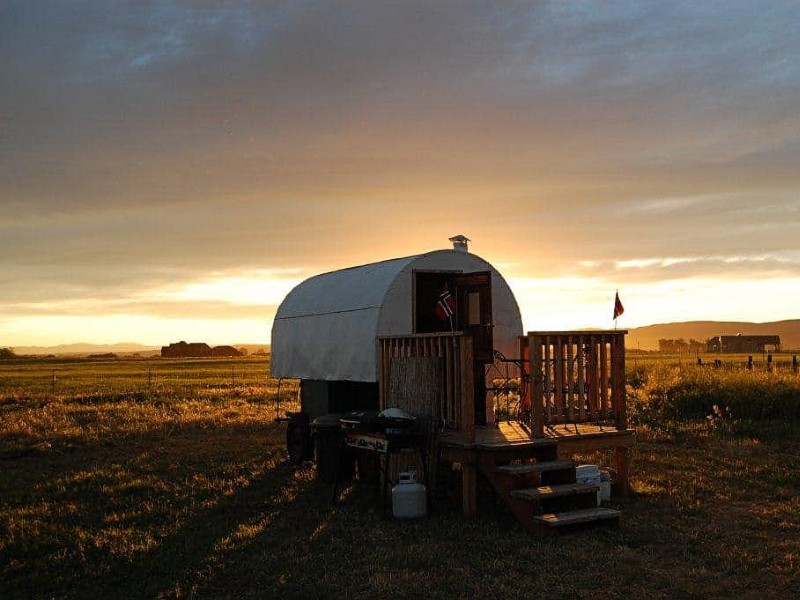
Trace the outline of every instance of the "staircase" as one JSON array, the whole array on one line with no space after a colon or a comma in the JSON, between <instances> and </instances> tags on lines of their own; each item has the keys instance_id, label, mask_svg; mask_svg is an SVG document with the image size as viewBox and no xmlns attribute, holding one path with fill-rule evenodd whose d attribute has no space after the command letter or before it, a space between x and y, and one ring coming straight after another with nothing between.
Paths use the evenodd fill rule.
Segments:
<instances>
[{"instance_id":1,"label":"staircase","mask_svg":"<svg viewBox=\"0 0 800 600\"><path fill-rule=\"evenodd\" d=\"M558 460L557 443L547 444L521 444L509 446L494 451L484 450L479 455L478 468L523 526L532 531L542 532L567 531L602 524L617 524L621 515L620 511L597 506L597 493L600 486L581 484L576 481L576 462Z\"/></svg>"}]
</instances>

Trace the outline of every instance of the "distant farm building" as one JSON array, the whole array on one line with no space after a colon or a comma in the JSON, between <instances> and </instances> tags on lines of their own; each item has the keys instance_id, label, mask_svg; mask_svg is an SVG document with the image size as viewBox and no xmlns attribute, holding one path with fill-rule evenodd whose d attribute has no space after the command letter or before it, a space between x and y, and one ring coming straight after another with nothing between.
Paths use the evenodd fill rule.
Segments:
<instances>
[{"instance_id":1,"label":"distant farm building","mask_svg":"<svg viewBox=\"0 0 800 600\"><path fill-rule=\"evenodd\" d=\"M211 357L235 357L242 356L242 352L231 346L225 345L223 346L218 346L211 348Z\"/></svg>"},{"instance_id":2,"label":"distant farm building","mask_svg":"<svg viewBox=\"0 0 800 600\"><path fill-rule=\"evenodd\" d=\"M712 337L707 340L707 351L710 353L751 353L776 352L780 350L780 335L738 335L721 335Z\"/></svg>"},{"instance_id":3,"label":"distant farm building","mask_svg":"<svg viewBox=\"0 0 800 600\"><path fill-rule=\"evenodd\" d=\"M228 346L218 346L213 348L205 343L188 343L181 341L161 348L161 358L205 358L236 357L241 356L241 352L235 348Z\"/></svg>"}]
</instances>

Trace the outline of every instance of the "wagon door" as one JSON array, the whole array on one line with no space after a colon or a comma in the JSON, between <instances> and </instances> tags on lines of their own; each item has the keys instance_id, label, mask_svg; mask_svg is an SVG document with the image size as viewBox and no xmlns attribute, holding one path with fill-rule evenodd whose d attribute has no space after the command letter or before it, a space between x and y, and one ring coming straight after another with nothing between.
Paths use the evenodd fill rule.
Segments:
<instances>
[{"instance_id":1,"label":"wagon door","mask_svg":"<svg viewBox=\"0 0 800 600\"><path fill-rule=\"evenodd\" d=\"M457 299L458 322L460 329L473 335L475 361L484 364L493 362L493 336L491 294L491 272L478 272L460 275L454 277Z\"/></svg>"},{"instance_id":2,"label":"wagon door","mask_svg":"<svg viewBox=\"0 0 800 600\"><path fill-rule=\"evenodd\" d=\"M493 334L491 292L491 272L478 272L459 275L454 278L457 300L458 323L463 331L472 335L473 341L473 367L475 424L481 425L486 423L486 364L493 362Z\"/></svg>"}]
</instances>

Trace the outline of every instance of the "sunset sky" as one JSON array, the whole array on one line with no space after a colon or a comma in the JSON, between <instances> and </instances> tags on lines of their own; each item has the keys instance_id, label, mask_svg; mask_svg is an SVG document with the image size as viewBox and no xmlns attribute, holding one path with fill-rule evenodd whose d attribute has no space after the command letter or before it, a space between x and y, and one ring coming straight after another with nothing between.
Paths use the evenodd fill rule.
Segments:
<instances>
[{"instance_id":1,"label":"sunset sky","mask_svg":"<svg viewBox=\"0 0 800 600\"><path fill-rule=\"evenodd\" d=\"M462 232L473 240L469 248L503 272L517 296L526 329L610 328L615 289L626 306L619 327L699 319L761 321L800 318L800 4L793 2L414 2L154 2L5 0L0 12L0 346L130 342L160 345L180 340L216 343L267 343L277 303L302 279L321 272L450 246L446 238Z\"/></svg>"}]
</instances>

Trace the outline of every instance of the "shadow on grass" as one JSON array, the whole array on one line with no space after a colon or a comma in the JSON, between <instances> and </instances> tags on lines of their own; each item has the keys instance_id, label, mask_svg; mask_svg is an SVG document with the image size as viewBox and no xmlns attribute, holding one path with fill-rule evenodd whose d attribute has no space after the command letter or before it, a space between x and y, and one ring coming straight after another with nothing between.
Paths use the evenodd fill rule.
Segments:
<instances>
[{"instance_id":1,"label":"shadow on grass","mask_svg":"<svg viewBox=\"0 0 800 600\"><path fill-rule=\"evenodd\" d=\"M4 502L27 522L25 531L14 526L15 537L0 553L0 566L16 560L16 566L2 567L4 597L238 597L390 597L396 594L428 597L499 596L518 597L556 589L559 596L593 596L600 590L612 597L722 596L768 588L782 594L798 582L792 559L798 550L796 521L797 453L786 455L767 448L726 445L699 447L640 442L634 456L634 485L641 494L625 504L620 529L549 539L530 536L501 513L485 514L477 523L464 520L456 511L413 522L400 522L384 517L369 485L352 485L339 505L330 506L331 486L316 482L311 467L295 469L283 459L282 426L233 425L209 431L186 428L167 436L149 432L112 447L99 443L57 456L11 460L20 488Z\"/></svg>"},{"instance_id":2,"label":"shadow on grass","mask_svg":"<svg viewBox=\"0 0 800 600\"><path fill-rule=\"evenodd\" d=\"M281 462L254 477L248 484L231 494L220 497L211 508L198 512L177 531L159 540L151 550L137 555L130 561L125 560L110 564L108 570L85 581L76 581L76 587L69 595L75 598L113 595L127 589L126 595L146 597L178 597L195 594L199 589L211 582L233 561L263 535L272 535L278 521L290 518L297 502L303 503L303 496L314 492L309 470L293 471L286 462ZM301 522L317 525L316 521L306 513Z\"/></svg>"},{"instance_id":3,"label":"shadow on grass","mask_svg":"<svg viewBox=\"0 0 800 600\"><path fill-rule=\"evenodd\" d=\"M321 502L311 468L295 469L285 462L279 427L243 425L203 431L188 427L167 437L155 431L125 437L125 441L86 443L75 449L4 461L0 500L3 511L0 558L4 597L117 597L153 597L159 595L185 595L223 567L229 556L247 545L298 505L317 507L322 520L330 510L329 503ZM318 524L306 509L302 521L316 528Z\"/></svg>"}]
</instances>

